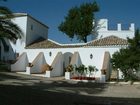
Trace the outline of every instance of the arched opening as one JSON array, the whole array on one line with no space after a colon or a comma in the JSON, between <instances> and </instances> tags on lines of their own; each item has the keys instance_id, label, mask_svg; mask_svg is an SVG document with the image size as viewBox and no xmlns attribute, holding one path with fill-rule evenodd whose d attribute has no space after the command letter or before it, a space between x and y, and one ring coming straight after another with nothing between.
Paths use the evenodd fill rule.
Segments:
<instances>
[{"instance_id":1,"label":"arched opening","mask_svg":"<svg viewBox=\"0 0 140 105\"><path fill-rule=\"evenodd\" d=\"M71 60L73 54L71 52L67 52L63 54L64 59L63 62L63 75L65 73L66 69L66 67L70 64Z\"/></svg>"}]
</instances>

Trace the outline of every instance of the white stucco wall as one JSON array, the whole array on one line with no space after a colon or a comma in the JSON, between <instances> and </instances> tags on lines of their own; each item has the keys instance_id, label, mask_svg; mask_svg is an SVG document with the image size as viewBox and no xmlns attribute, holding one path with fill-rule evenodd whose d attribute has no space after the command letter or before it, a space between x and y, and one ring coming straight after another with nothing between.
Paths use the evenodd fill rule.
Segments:
<instances>
[{"instance_id":1,"label":"white stucco wall","mask_svg":"<svg viewBox=\"0 0 140 105\"><path fill-rule=\"evenodd\" d=\"M122 47L120 46L114 46L112 47L98 47L82 48L66 48L50 49L25 49L24 52L27 52L28 58L30 63L31 62L32 62L36 56L37 56L39 52L43 52L45 57L46 62L50 65L51 65L58 52L62 52L62 54L66 54L64 53L69 52L73 54L75 53L73 52L79 52L79 54L83 65L84 64L86 66L92 65L97 67L96 68L99 70L96 74L97 77L100 77L101 73L101 71L100 71L102 68L104 56L104 52L107 51L111 52L110 53L111 56L114 52L115 52L119 50ZM91 60L90 55L91 53L93 56L93 57ZM52 54L50 57L49 52L53 53Z\"/></svg>"},{"instance_id":2,"label":"white stucco wall","mask_svg":"<svg viewBox=\"0 0 140 105\"><path fill-rule=\"evenodd\" d=\"M26 40L26 45L30 44L35 41L39 38L41 37L45 39L49 38L48 37L48 27L43 24L41 24L41 23L37 21L33 18L29 16L27 18L27 33L26 37L27 35Z\"/></svg>"},{"instance_id":3,"label":"white stucco wall","mask_svg":"<svg viewBox=\"0 0 140 105\"><path fill-rule=\"evenodd\" d=\"M11 66L11 71L26 71L26 66L27 68L29 61L28 63L28 58L26 53L22 53L21 56L19 56L17 61L13 64Z\"/></svg>"},{"instance_id":4,"label":"white stucco wall","mask_svg":"<svg viewBox=\"0 0 140 105\"><path fill-rule=\"evenodd\" d=\"M14 52L17 53L21 54L22 53L25 46L26 35L27 29L27 16L23 16L21 17L17 17L12 20L13 22L19 26L23 33L22 39L18 39L16 42L16 44L14 44L11 42L10 42Z\"/></svg>"},{"instance_id":5,"label":"white stucco wall","mask_svg":"<svg viewBox=\"0 0 140 105\"><path fill-rule=\"evenodd\" d=\"M122 30L122 28L121 23L115 24L117 25L117 29L115 30L109 30L108 20L106 19L100 19L98 22L98 28L97 32L98 30L98 35L97 39L103 38L109 36L113 35L124 39L127 39L127 37L132 38L134 37L135 28L135 24L133 23L132 22L128 28L128 30Z\"/></svg>"},{"instance_id":6,"label":"white stucco wall","mask_svg":"<svg viewBox=\"0 0 140 105\"><path fill-rule=\"evenodd\" d=\"M42 52L40 52L36 57L33 62L31 62L33 66L30 68L30 73L42 73L42 70L41 69L43 64L46 64L46 59L45 61L44 53Z\"/></svg>"},{"instance_id":7,"label":"white stucco wall","mask_svg":"<svg viewBox=\"0 0 140 105\"><path fill-rule=\"evenodd\" d=\"M64 73L63 62L64 58L62 52L58 52L54 60L53 59L53 63L51 65L53 69L51 72L51 76L62 76Z\"/></svg>"},{"instance_id":8,"label":"white stucco wall","mask_svg":"<svg viewBox=\"0 0 140 105\"><path fill-rule=\"evenodd\" d=\"M18 39L14 45L12 42L8 41L7 43L10 47L10 48L9 52L4 52L3 50L3 46L1 46L1 59L10 60L14 60L15 58L15 54L17 53L22 54L24 49L26 48L24 47L28 44L32 43L34 41L40 37L42 37L46 39L48 38L48 27L41 23L37 20L26 14L22 14L20 17L20 15L16 17L13 19L12 20L13 22L19 26L23 33L22 39ZM31 31L31 27L32 25L32 29ZM26 43L27 41L27 44Z\"/></svg>"},{"instance_id":9,"label":"white stucco wall","mask_svg":"<svg viewBox=\"0 0 140 105\"><path fill-rule=\"evenodd\" d=\"M7 42L9 44L10 48L9 52L4 52L2 44L1 47L1 59L10 60L14 59L15 57L15 53L19 53L20 54L23 52L27 52L27 56L29 60L29 62L33 62L33 61L40 52L44 52L43 53L47 64L51 65L56 56L58 52L62 52L64 61L65 61L63 66L67 66L69 62L69 57L71 57L74 52L78 52L82 63L83 64L86 66L92 65L97 67L96 68L99 70L96 74L96 77L100 77L101 73L101 71L100 71L102 68L104 56L105 51L109 51L111 56L115 51L120 50L121 46L106 46L94 47L76 48L65 48L39 49L25 49L25 46L29 44L30 44L36 40L41 37L45 39L49 38L48 37L48 27L38 21L30 16L26 14L26 15L14 18L12 21L18 25L21 29L23 31L24 37L20 40L18 39L15 45L11 43ZM106 37L112 35L114 35L118 37L126 39L127 37L131 38L135 37L134 36L135 27L134 24L131 24L128 30L122 30L121 25L122 24L118 24L118 26L117 30L108 30L108 21L107 19L103 19L99 21L101 28L99 28L98 33L99 34L98 39ZM91 60L90 56L92 53L93 57ZM51 51L51 56L50 54ZM62 64L61 61L60 63ZM62 70L61 73L62 75Z\"/></svg>"}]
</instances>

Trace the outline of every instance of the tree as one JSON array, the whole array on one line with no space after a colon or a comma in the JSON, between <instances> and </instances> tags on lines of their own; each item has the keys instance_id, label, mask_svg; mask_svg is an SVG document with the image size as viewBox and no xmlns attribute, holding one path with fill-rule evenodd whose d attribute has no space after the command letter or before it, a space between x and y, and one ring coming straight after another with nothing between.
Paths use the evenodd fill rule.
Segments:
<instances>
[{"instance_id":1,"label":"tree","mask_svg":"<svg viewBox=\"0 0 140 105\"><path fill-rule=\"evenodd\" d=\"M99 11L99 7L96 2L92 3L89 3L83 4L79 7L77 7L77 6L70 9L67 16L66 15L65 20L66 21L62 22L61 23L58 27L58 29L67 35L71 38L75 38L73 37L76 36L78 40L82 41L87 42L87 36L90 35L94 27L95 29L95 26L93 26L93 20L95 20L94 13L98 11Z\"/></svg>"},{"instance_id":2,"label":"tree","mask_svg":"<svg viewBox=\"0 0 140 105\"><path fill-rule=\"evenodd\" d=\"M129 46L127 48L123 49L121 49L113 54L112 57L112 61L111 59L114 68L116 69L120 69L122 72L124 76L124 79L127 80L132 80L137 79L137 73L140 69L139 70L140 66L140 41L139 43L140 39L140 34L139 30L136 30L135 35L136 36L132 39L127 38L129 39L128 40Z\"/></svg>"},{"instance_id":3,"label":"tree","mask_svg":"<svg viewBox=\"0 0 140 105\"><path fill-rule=\"evenodd\" d=\"M0 6L0 41L3 43L5 51L7 51L6 43L4 39L5 38L9 39L10 40L14 43L15 43L18 38L21 38L23 33L22 32L20 28L10 20L13 18L14 18L14 16L10 10L8 8Z\"/></svg>"}]
</instances>

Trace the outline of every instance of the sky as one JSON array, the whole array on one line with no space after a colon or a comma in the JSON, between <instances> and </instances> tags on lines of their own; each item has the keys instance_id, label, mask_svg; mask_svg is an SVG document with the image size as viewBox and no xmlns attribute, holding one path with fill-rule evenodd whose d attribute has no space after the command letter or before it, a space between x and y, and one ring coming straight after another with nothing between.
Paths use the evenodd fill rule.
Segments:
<instances>
[{"instance_id":1,"label":"sky","mask_svg":"<svg viewBox=\"0 0 140 105\"><path fill-rule=\"evenodd\" d=\"M79 42L75 39L72 40L63 33L58 30L58 27L61 22L64 21L64 17L67 16L68 12L68 10L72 8L72 7L79 6L84 3L94 2L95 0L7 0L7 2L0 1L0 6L5 6L9 8L13 12L22 13L26 13L30 15L41 22L49 27L49 31L48 35L49 39L51 39L57 42L62 43L76 43ZM135 27L138 28L140 28L140 0L96 0L97 4L99 5L100 9L100 11L95 14L95 18L98 19L108 19L110 29L117 29L117 23L121 23L123 29L128 29L130 23L135 23ZM89 37L88 39L90 40L91 38Z\"/></svg>"}]
</instances>

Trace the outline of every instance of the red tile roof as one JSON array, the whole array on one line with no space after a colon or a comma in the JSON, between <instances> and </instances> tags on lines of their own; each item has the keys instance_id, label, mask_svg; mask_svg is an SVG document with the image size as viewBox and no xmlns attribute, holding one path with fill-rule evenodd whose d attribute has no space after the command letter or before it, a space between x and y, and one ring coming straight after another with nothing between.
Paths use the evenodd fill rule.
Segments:
<instances>
[{"instance_id":1,"label":"red tile roof","mask_svg":"<svg viewBox=\"0 0 140 105\"><path fill-rule=\"evenodd\" d=\"M94 40L88 43L87 42L87 46L110 46L123 45L128 45L128 44L127 40L114 36L110 36L100 39Z\"/></svg>"},{"instance_id":2,"label":"red tile roof","mask_svg":"<svg viewBox=\"0 0 140 105\"><path fill-rule=\"evenodd\" d=\"M127 40L114 36L110 36L100 39L94 40L90 42L83 44L80 45L79 43L78 45L76 44L71 45L59 44L54 42L50 40L45 40L38 42L36 42L26 47L26 48L30 49L41 48L72 48L81 47L96 46L109 46L124 45L128 45L128 44Z\"/></svg>"}]
</instances>

